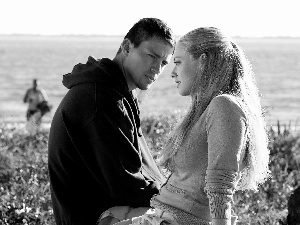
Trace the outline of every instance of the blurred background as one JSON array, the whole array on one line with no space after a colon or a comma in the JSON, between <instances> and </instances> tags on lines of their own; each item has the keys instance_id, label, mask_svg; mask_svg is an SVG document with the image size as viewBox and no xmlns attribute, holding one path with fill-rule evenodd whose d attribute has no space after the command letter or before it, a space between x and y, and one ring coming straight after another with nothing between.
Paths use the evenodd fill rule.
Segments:
<instances>
[{"instance_id":1,"label":"blurred background","mask_svg":"<svg viewBox=\"0 0 300 225\"><path fill-rule=\"evenodd\" d=\"M186 1L178 3L154 0L150 2L136 1L115 1L103 2L94 0L78 1L39 1L35 0L23 1L16 0L2 3L0 18L1 23L0 40L0 122L24 122L27 105L22 102L26 90L32 86L32 79L38 78L40 82L40 87L46 91L53 108L52 112L45 116L44 121L50 123L53 115L59 103L68 90L61 83L63 74L69 73L77 63L85 63L88 56L113 58L125 34L141 17L156 17L165 21L173 30L175 35L179 37L191 30L203 26L213 26L221 28L241 46L252 63L258 86L262 95L262 103L265 109L268 123L273 124L279 120L286 124L292 122L295 126L299 126L298 122L300 115L300 30L295 27L299 17L295 1L261 1L257 0L251 1ZM175 84L169 76L174 65L170 63L159 78L148 91L140 93L141 107L142 116L151 113L165 113L176 110L182 111L186 110L189 104L189 98L179 96Z\"/></svg>"}]
</instances>

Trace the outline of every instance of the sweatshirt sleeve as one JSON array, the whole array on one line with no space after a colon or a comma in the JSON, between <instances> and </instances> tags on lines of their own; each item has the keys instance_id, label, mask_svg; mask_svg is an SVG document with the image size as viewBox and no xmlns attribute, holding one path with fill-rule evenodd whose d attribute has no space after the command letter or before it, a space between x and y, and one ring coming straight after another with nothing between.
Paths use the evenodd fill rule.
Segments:
<instances>
[{"instance_id":1,"label":"sweatshirt sleeve","mask_svg":"<svg viewBox=\"0 0 300 225\"><path fill-rule=\"evenodd\" d=\"M66 128L69 128L69 135L74 143L82 161L87 169L99 186L101 186L114 201L116 205L130 204L132 206L149 206L151 197L158 192L158 185L155 181L144 176L141 171L142 167L141 151L139 149L137 135L133 119L129 116L122 103L106 106L109 110L102 110L96 114L94 118L86 125L80 134L84 136L78 137L71 124L66 124ZM67 119L66 117L65 124Z\"/></svg>"},{"instance_id":2,"label":"sweatshirt sleeve","mask_svg":"<svg viewBox=\"0 0 300 225\"><path fill-rule=\"evenodd\" d=\"M243 149L246 130L246 122L245 115L237 102L232 99L233 97L222 95L213 99L208 107L208 111L206 119L206 128L208 139L208 167L206 173L206 183L205 190L209 199L210 210L212 219L231 219L231 205L233 201L233 194L235 190L239 170L240 156Z\"/></svg>"}]
</instances>

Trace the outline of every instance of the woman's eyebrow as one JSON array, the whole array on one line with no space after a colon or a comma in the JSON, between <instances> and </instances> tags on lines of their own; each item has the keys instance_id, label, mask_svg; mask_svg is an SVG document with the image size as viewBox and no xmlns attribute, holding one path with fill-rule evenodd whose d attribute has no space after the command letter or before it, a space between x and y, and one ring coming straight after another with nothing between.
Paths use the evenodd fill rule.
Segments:
<instances>
[{"instance_id":1,"label":"woman's eyebrow","mask_svg":"<svg viewBox=\"0 0 300 225\"><path fill-rule=\"evenodd\" d=\"M175 56L177 57L173 57L173 61L177 60L181 58L180 56Z\"/></svg>"}]
</instances>

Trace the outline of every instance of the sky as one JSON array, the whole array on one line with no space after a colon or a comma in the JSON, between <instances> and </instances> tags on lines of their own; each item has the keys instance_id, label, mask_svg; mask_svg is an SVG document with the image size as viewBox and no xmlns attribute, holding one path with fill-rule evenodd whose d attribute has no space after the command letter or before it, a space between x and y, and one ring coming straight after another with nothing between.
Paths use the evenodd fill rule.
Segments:
<instances>
[{"instance_id":1,"label":"sky","mask_svg":"<svg viewBox=\"0 0 300 225\"><path fill-rule=\"evenodd\" d=\"M182 35L196 28L206 26L212 26L220 28L228 34L232 36L253 37L285 36L300 37L300 25L299 0L188 0L113 0L4 0L0 0L0 34L28 34L51 35L67 35L71 34L80 35L125 35L130 28L141 18L148 17L155 17L164 20L172 29L175 35Z\"/></svg>"}]
</instances>

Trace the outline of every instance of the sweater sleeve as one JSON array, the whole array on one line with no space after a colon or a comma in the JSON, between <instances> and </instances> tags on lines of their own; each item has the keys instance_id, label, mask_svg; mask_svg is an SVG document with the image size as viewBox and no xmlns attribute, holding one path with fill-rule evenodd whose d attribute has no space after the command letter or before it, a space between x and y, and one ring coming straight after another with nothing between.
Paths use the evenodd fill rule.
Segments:
<instances>
[{"instance_id":1,"label":"sweater sleeve","mask_svg":"<svg viewBox=\"0 0 300 225\"><path fill-rule=\"evenodd\" d=\"M231 205L233 201L233 194L235 190L238 179L239 165L242 152L244 148L246 128L245 115L237 102L232 99L235 98L226 95L222 95L214 98L208 107L207 117L206 118L206 128L208 140L208 167L206 173L206 183L205 190L209 199L210 210L212 219L231 219Z\"/></svg>"}]
</instances>

